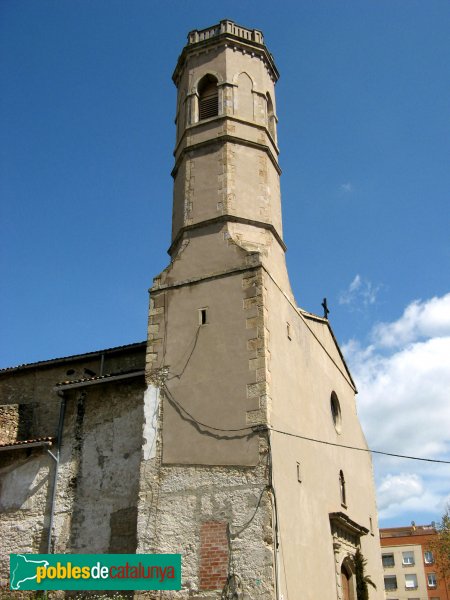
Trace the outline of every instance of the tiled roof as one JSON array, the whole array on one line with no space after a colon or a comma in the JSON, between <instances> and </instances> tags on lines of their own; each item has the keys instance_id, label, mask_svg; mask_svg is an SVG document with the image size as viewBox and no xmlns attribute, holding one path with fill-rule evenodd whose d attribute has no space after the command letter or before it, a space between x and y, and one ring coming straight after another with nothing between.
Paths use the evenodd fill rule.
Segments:
<instances>
[{"instance_id":1,"label":"tiled roof","mask_svg":"<svg viewBox=\"0 0 450 600\"><path fill-rule=\"evenodd\" d=\"M17 447L35 445L44 445L49 444L49 445L53 443L55 439L54 437L43 437L37 438L31 440L27 440L11 442L0 444L0 448L13 447Z\"/></svg>"},{"instance_id":2,"label":"tiled roof","mask_svg":"<svg viewBox=\"0 0 450 600\"><path fill-rule=\"evenodd\" d=\"M404 537L411 536L433 534L437 531L434 523L427 525L415 525L399 527L387 528L380 528L380 537L383 538Z\"/></svg>"},{"instance_id":3,"label":"tiled roof","mask_svg":"<svg viewBox=\"0 0 450 600\"><path fill-rule=\"evenodd\" d=\"M91 357L95 355L100 355L104 353L112 353L135 348L145 347L146 341L119 346L89 352L81 354L78 354L61 357L30 363L26 363L19 365L0 369L0 373L4 373L24 369L50 365L60 362L79 359L86 357Z\"/></svg>"}]
</instances>

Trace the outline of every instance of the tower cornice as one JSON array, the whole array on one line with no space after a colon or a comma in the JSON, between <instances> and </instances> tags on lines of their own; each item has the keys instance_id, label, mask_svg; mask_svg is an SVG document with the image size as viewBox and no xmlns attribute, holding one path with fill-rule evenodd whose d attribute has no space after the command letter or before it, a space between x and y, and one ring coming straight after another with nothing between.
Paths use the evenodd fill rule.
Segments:
<instances>
[{"instance_id":1,"label":"tower cornice","mask_svg":"<svg viewBox=\"0 0 450 600\"><path fill-rule=\"evenodd\" d=\"M225 214L217 217L184 226L178 232L167 252L172 257L175 251L175 250L180 243L185 233L203 228L206 228L212 225L224 223L238 223L261 228L271 232L274 237L284 252L286 252L287 248L281 237L273 225L266 222L243 218L236 215L229 214Z\"/></svg>"},{"instance_id":2,"label":"tower cornice","mask_svg":"<svg viewBox=\"0 0 450 600\"><path fill-rule=\"evenodd\" d=\"M200 129L213 120L217 122L226 121L237 123L241 123L249 125L249 123L240 118L229 115L221 115L195 123L187 126L176 146L173 154L177 164L181 149L182 152L196 144L186 144L186 137L197 129ZM273 146L273 150L269 149L271 156L271 160L276 163L276 168L281 176L281 170L278 165L276 157L278 157L280 151L276 142L271 133L266 126L258 123L250 123L251 126L265 133ZM217 136L216 140L225 135L225 133ZM268 146L264 144L260 145L268 147ZM176 166L173 170L176 171ZM185 144L184 148L181 147Z\"/></svg>"},{"instance_id":3,"label":"tower cornice","mask_svg":"<svg viewBox=\"0 0 450 600\"><path fill-rule=\"evenodd\" d=\"M272 151L268 145L256 142L243 138L224 133L214 138L193 144L192 143L186 146L178 152L174 167L171 173L171 177L175 177L178 171L179 166L184 156L188 153L205 147L229 143L234 144L238 144L252 148L261 150L267 154L278 174L281 175L282 171Z\"/></svg>"},{"instance_id":4,"label":"tower cornice","mask_svg":"<svg viewBox=\"0 0 450 600\"><path fill-rule=\"evenodd\" d=\"M261 31L254 29L248 29L238 25L230 20L222 20L217 24L202 30L193 30L188 35L188 43L184 48L178 59L172 78L177 88L187 57L190 55L212 50L214 48L229 43L231 48L235 48L261 58L266 65L275 83L279 78L279 73L275 65L273 57L265 45L263 35Z\"/></svg>"}]
</instances>

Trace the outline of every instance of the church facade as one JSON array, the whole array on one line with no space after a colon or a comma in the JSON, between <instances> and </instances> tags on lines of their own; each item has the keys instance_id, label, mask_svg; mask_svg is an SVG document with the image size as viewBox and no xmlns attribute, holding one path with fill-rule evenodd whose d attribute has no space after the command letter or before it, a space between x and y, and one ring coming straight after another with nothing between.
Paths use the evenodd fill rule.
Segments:
<instances>
[{"instance_id":1,"label":"church facade","mask_svg":"<svg viewBox=\"0 0 450 600\"><path fill-rule=\"evenodd\" d=\"M209 28L190 32L173 74L177 97L172 234L169 266L155 278L151 289L148 342L5 370L0 377L2 428L0 443L0 536L8 541L6 552L148 552L182 554L182 590L154 597L181 598L303 599L356 600L355 554L358 548L367 560L367 572L378 588L370 590L370 599L384 598L371 453L349 450L346 446L368 449L356 412L356 389L327 319L298 308L292 293L286 267L281 215L275 86L279 73L259 31L223 21Z\"/></svg>"}]
</instances>

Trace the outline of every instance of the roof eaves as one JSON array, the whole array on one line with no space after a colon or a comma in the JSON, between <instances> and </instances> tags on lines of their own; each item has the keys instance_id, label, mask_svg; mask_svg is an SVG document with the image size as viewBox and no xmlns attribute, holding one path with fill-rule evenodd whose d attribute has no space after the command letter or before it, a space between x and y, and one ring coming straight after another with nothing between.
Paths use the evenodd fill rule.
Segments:
<instances>
[{"instance_id":1,"label":"roof eaves","mask_svg":"<svg viewBox=\"0 0 450 600\"><path fill-rule=\"evenodd\" d=\"M64 390L85 387L91 385L105 383L138 377L144 377L146 371L142 370L137 370L124 373L106 374L106 375L70 381L65 381L57 383L54 388L56 390Z\"/></svg>"},{"instance_id":2,"label":"roof eaves","mask_svg":"<svg viewBox=\"0 0 450 600\"><path fill-rule=\"evenodd\" d=\"M145 347L147 341L143 341L125 345L117 346L79 354L77 354L40 361L30 363L26 363L19 365L0 369L0 373L7 373L19 370L24 370L30 368L43 367L49 365L53 365L59 362L63 362L71 360L79 360L84 358L107 353L113 353L135 348Z\"/></svg>"},{"instance_id":3,"label":"roof eaves","mask_svg":"<svg viewBox=\"0 0 450 600\"><path fill-rule=\"evenodd\" d=\"M319 316L309 312L301 308L299 308L299 310L304 317L316 321L324 323L328 323L328 319Z\"/></svg>"},{"instance_id":4,"label":"roof eaves","mask_svg":"<svg viewBox=\"0 0 450 600\"><path fill-rule=\"evenodd\" d=\"M50 437L43 437L30 440L11 442L0 444L0 451L14 450L19 449L35 447L46 447L51 446L54 442L56 438Z\"/></svg>"}]
</instances>

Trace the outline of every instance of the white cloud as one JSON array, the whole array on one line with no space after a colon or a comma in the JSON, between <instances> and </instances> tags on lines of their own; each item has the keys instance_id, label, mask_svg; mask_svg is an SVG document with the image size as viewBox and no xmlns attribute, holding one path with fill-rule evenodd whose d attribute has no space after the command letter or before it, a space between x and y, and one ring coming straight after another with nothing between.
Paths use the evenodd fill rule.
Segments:
<instances>
[{"instance_id":1,"label":"white cloud","mask_svg":"<svg viewBox=\"0 0 450 600\"><path fill-rule=\"evenodd\" d=\"M438 521L440 517L444 512L440 495L428 488L429 482L418 476L405 474L398 475L389 475L378 485L378 505L379 515L381 519L393 519L400 525L408 525L412 520L419 524L426 524L432 521ZM425 512L429 516L422 522L420 515Z\"/></svg>"},{"instance_id":2,"label":"white cloud","mask_svg":"<svg viewBox=\"0 0 450 600\"><path fill-rule=\"evenodd\" d=\"M450 335L450 293L442 297L434 297L426 302L416 301L412 302L405 310L402 316L396 321L392 323L380 323L374 328L373 336L379 345L389 347L398 347L410 342L426 337L432 337L446 335Z\"/></svg>"},{"instance_id":3,"label":"white cloud","mask_svg":"<svg viewBox=\"0 0 450 600\"><path fill-rule=\"evenodd\" d=\"M371 333L371 343L365 346L356 340L351 340L342 347L358 386L358 411L371 449L427 458L450 460L450 294L437 298L412 302L397 321L375 325ZM425 511L439 516L450 491L450 466L446 465L377 456L375 462L378 485L378 500L382 517L400 516L406 512Z\"/></svg>"},{"instance_id":4,"label":"white cloud","mask_svg":"<svg viewBox=\"0 0 450 600\"><path fill-rule=\"evenodd\" d=\"M380 499L378 504L380 511L392 505L403 503L406 500L416 497L421 497L424 492L424 487L421 478L414 474L404 473L397 475L388 474L382 481L378 488Z\"/></svg>"},{"instance_id":5,"label":"white cloud","mask_svg":"<svg viewBox=\"0 0 450 600\"><path fill-rule=\"evenodd\" d=\"M347 182L340 185L339 188L342 193L348 194L353 192L354 191L354 187L352 183L351 182Z\"/></svg>"},{"instance_id":6,"label":"white cloud","mask_svg":"<svg viewBox=\"0 0 450 600\"><path fill-rule=\"evenodd\" d=\"M351 282L346 290L340 293L338 300L339 304L361 306L367 306L375 303L377 298L377 294L381 286L374 286L369 280L363 279L358 273Z\"/></svg>"}]
</instances>

